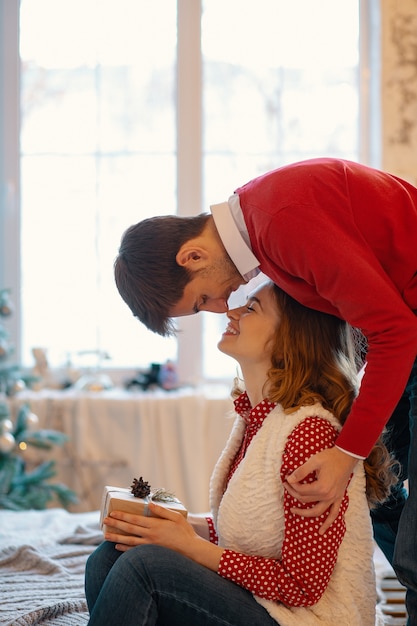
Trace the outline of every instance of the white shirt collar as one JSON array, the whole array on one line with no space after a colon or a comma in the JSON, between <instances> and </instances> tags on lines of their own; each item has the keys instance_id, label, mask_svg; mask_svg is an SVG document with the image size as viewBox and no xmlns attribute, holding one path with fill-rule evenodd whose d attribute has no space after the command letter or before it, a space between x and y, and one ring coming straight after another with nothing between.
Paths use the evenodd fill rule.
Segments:
<instances>
[{"instance_id":1,"label":"white shirt collar","mask_svg":"<svg viewBox=\"0 0 417 626\"><path fill-rule=\"evenodd\" d=\"M260 273L259 262L251 250L249 237L241 209L238 195L235 194L229 198L228 202L212 205L210 208L218 233L227 252L243 278L248 281Z\"/></svg>"}]
</instances>

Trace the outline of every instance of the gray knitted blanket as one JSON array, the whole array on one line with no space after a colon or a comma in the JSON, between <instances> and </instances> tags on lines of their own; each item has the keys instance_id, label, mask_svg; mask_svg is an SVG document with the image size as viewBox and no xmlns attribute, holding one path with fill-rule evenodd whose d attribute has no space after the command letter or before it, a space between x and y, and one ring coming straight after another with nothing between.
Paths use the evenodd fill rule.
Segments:
<instances>
[{"instance_id":1,"label":"gray knitted blanket","mask_svg":"<svg viewBox=\"0 0 417 626\"><path fill-rule=\"evenodd\" d=\"M88 556L103 538L98 526L98 513L72 514L60 510L18 512L0 511L0 625L31 626L35 625L48 626L87 626L88 614L84 593L84 568Z\"/></svg>"}]
</instances>

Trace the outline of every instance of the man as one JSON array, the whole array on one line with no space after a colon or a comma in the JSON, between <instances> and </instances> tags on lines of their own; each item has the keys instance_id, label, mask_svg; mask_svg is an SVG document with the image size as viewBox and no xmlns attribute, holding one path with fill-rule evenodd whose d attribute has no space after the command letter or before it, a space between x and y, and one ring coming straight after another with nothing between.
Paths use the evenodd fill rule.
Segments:
<instances>
[{"instance_id":1,"label":"man","mask_svg":"<svg viewBox=\"0 0 417 626\"><path fill-rule=\"evenodd\" d=\"M283 167L255 179L238 189L227 202L211 207L212 214L188 218L171 216L152 218L133 226L125 233L115 265L115 278L120 293L135 315L152 330L166 336L174 331L172 318L202 311L226 312L229 294L261 271L302 304L341 317L362 331L368 342L367 363L359 395L334 447L314 456L288 479L287 490L304 502L318 501L315 512L331 507L323 533L336 516L341 496L357 459L366 457L391 415L391 445L411 486L417 484L417 434L409 443L408 427L417 417L417 189L397 177L356 163L335 159L315 159ZM405 507L403 491L399 487L392 499L374 518L375 537L393 564L401 581L407 586L407 605L410 626L417 626L417 495L412 488ZM307 486L299 483L311 471L316 471L317 481ZM393 555L398 523L399 527Z\"/></svg>"}]
</instances>

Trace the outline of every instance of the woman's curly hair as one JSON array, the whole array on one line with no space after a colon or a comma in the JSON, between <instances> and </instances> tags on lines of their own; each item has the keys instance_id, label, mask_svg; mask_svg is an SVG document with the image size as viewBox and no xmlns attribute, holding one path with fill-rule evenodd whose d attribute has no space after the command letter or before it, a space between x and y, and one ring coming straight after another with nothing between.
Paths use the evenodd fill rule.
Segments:
<instances>
[{"instance_id":1,"label":"woman's curly hair","mask_svg":"<svg viewBox=\"0 0 417 626\"><path fill-rule=\"evenodd\" d=\"M359 331L337 317L308 308L299 303L271 282L271 284L280 314L280 320L273 342L271 367L268 373L267 394L269 400L279 403L287 413L292 413L301 406L312 405L319 402L337 418L342 426L345 422L360 388L358 371L363 364L363 341ZM389 495L391 488L398 480L397 471L398 464L390 455L381 436L364 462L368 503L371 508L384 501ZM242 390L241 382L236 378L232 394L235 398Z\"/></svg>"}]
</instances>

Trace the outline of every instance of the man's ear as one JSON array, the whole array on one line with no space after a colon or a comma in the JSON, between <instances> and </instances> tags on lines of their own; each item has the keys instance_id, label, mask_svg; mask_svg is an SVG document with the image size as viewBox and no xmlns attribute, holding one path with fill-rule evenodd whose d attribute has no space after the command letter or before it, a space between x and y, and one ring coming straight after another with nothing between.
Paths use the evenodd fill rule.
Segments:
<instances>
[{"instance_id":1,"label":"man's ear","mask_svg":"<svg viewBox=\"0 0 417 626\"><path fill-rule=\"evenodd\" d=\"M192 242L185 242L180 248L176 256L176 260L177 264L192 271L205 267L209 256L207 250L199 246L193 245Z\"/></svg>"}]
</instances>

